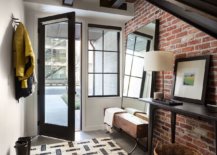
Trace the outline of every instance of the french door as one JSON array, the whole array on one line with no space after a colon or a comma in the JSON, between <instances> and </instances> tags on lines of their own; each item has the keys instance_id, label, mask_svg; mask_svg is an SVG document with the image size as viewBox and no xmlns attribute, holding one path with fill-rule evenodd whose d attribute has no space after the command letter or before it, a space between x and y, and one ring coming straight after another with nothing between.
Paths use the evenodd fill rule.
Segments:
<instances>
[{"instance_id":1,"label":"french door","mask_svg":"<svg viewBox=\"0 0 217 155\"><path fill-rule=\"evenodd\" d=\"M68 140L74 140L75 116L75 112L74 108L75 102L75 12L62 14L46 17L38 19L38 36L39 41L38 44L39 48L38 77L38 127L39 135L45 135Z\"/></svg>"}]
</instances>

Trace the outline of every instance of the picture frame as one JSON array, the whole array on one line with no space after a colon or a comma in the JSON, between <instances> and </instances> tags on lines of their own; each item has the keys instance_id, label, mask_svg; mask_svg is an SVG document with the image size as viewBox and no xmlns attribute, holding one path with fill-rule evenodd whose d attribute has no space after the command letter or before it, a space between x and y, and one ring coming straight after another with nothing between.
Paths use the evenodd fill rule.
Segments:
<instances>
[{"instance_id":1,"label":"picture frame","mask_svg":"<svg viewBox=\"0 0 217 155\"><path fill-rule=\"evenodd\" d=\"M173 99L185 102L196 103L201 104L205 104L206 89L207 89L208 76L210 60L210 55L205 55L207 56L199 56L187 58L182 58L176 59L175 64L174 74L173 93Z\"/></svg>"}]
</instances>

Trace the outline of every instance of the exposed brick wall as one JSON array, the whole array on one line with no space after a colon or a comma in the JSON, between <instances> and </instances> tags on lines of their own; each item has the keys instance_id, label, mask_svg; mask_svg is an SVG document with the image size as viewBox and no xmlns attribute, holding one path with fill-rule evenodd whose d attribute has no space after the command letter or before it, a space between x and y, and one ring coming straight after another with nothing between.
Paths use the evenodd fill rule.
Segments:
<instances>
[{"instance_id":1,"label":"exposed brick wall","mask_svg":"<svg viewBox=\"0 0 217 155\"><path fill-rule=\"evenodd\" d=\"M126 23L125 33L126 35L130 33L156 19L160 20L159 48L161 50L171 51L175 53L176 58L185 57L190 57L200 55L212 55L211 60L211 66L209 74L208 94L207 92L206 102L217 104L217 40L214 38L206 34L168 13L143 0L137 0L135 3L135 16L133 19ZM177 143L193 148L200 151L205 155L215 155L214 125L214 123L178 115L177 117L176 140ZM158 110L156 117L156 125L154 131L154 140L156 143L156 140L166 143L170 143L170 113L166 111L162 110ZM171 98L173 80L172 82L172 72L166 72L164 81L165 87L164 93L167 98ZM162 89L161 88L162 82L162 75L157 75L156 85L158 90Z\"/></svg>"}]
</instances>

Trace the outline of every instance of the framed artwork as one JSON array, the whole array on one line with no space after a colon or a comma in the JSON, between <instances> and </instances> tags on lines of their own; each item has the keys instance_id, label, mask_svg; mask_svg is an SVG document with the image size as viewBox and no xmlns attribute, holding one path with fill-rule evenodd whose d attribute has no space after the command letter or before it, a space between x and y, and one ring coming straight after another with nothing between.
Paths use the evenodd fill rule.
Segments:
<instances>
[{"instance_id":1,"label":"framed artwork","mask_svg":"<svg viewBox=\"0 0 217 155\"><path fill-rule=\"evenodd\" d=\"M210 61L210 56L198 56L196 57L184 58L176 59L175 64L174 76L173 97L174 99L186 102L196 103L200 103L201 104L205 103L206 90L208 78L209 65Z\"/></svg>"}]
</instances>

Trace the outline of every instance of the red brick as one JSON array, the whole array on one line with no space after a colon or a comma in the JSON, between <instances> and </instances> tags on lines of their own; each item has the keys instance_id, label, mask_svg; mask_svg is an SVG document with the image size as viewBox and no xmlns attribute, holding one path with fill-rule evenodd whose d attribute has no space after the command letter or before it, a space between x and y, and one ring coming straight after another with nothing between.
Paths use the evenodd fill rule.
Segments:
<instances>
[{"instance_id":1,"label":"red brick","mask_svg":"<svg viewBox=\"0 0 217 155\"><path fill-rule=\"evenodd\" d=\"M214 142L215 141L208 139L210 138L207 138L203 136L201 136L201 140L209 144L212 144L213 146Z\"/></svg>"},{"instance_id":2,"label":"red brick","mask_svg":"<svg viewBox=\"0 0 217 155\"><path fill-rule=\"evenodd\" d=\"M203 38L202 41L203 42L209 42L215 39L211 38L213 37L207 36Z\"/></svg>"},{"instance_id":3,"label":"red brick","mask_svg":"<svg viewBox=\"0 0 217 155\"><path fill-rule=\"evenodd\" d=\"M180 123L180 126L186 129L191 130L192 130L192 126L188 125L189 124Z\"/></svg>"},{"instance_id":4,"label":"red brick","mask_svg":"<svg viewBox=\"0 0 217 155\"><path fill-rule=\"evenodd\" d=\"M202 44L195 46L195 49L199 49L200 50L201 49L205 49L210 47L210 43L206 43Z\"/></svg>"},{"instance_id":5,"label":"red brick","mask_svg":"<svg viewBox=\"0 0 217 155\"><path fill-rule=\"evenodd\" d=\"M212 103L217 104L217 92L216 94L217 86L217 40L203 32L193 27L170 14L161 10L155 6L146 1L142 0L137 0L135 3L135 17L126 24L125 34L131 33L141 26L146 24L156 19L160 19L159 46L159 50L163 50L174 51L175 56L176 58L189 57L203 55L212 55L211 64L209 74L210 72L207 95L206 101ZM176 142L195 149L200 151L202 154L211 155L215 155L215 147L212 141L214 141L214 127L212 123L208 123L195 119L191 119L187 117L177 115L177 121L176 134L177 132ZM157 116L156 123L154 131L154 142L159 141L166 143L170 143L170 113L166 111L162 110L157 110ZM173 82L170 78L171 73L167 73L169 74L165 74L165 82L164 80L165 88L165 97L169 98L171 97L172 87L171 87ZM158 75L156 79L156 90L162 90L162 76ZM201 130L205 132L201 135L196 132L196 127L199 131ZM186 36L186 39L182 38ZM190 38L187 36L193 36ZM189 141L192 139L191 143Z\"/></svg>"},{"instance_id":6,"label":"red brick","mask_svg":"<svg viewBox=\"0 0 217 155\"><path fill-rule=\"evenodd\" d=\"M192 137L186 135L185 134L182 138L188 141L189 142L193 141L192 140Z\"/></svg>"},{"instance_id":7,"label":"red brick","mask_svg":"<svg viewBox=\"0 0 217 155\"><path fill-rule=\"evenodd\" d=\"M195 45L201 43L201 39L196 39L198 40L192 40L187 43L189 45Z\"/></svg>"},{"instance_id":8,"label":"red brick","mask_svg":"<svg viewBox=\"0 0 217 155\"><path fill-rule=\"evenodd\" d=\"M182 37L186 35L187 35L187 31L182 32L177 34L176 35L177 38Z\"/></svg>"},{"instance_id":9,"label":"red brick","mask_svg":"<svg viewBox=\"0 0 217 155\"><path fill-rule=\"evenodd\" d=\"M210 125L206 124L200 124L200 126L201 128L209 131L213 131L214 129L214 127Z\"/></svg>"},{"instance_id":10,"label":"red brick","mask_svg":"<svg viewBox=\"0 0 217 155\"><path fill-rule=\"evenodd\" d=\"M206 148L207 146L205 143L199 140L193 140L193 143L200 148Z\"/></svg>"},{"instance_id":11,"label":"red brick","mask_svg":"<svg viewBox=\"0 0 217 155\"><path fill-rule=\"evenodd\" d=\"M182 51L183 52L189 52L194 51L194 46L190 46L190 47L183 48Z\"/></svg>"},{"instance_id":12,"label":"red brick","mask_svg":"<svg viewBox=\"0 0 217 155\"><path fill-rule=\"evenodd\" d=\"M211 43L211 47L217 47L217 40L216 40L212 42Z\"/></svg>"}]
</instances>

